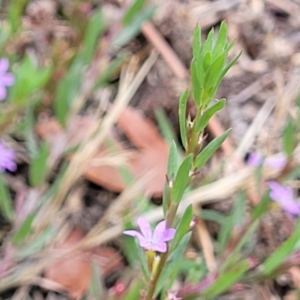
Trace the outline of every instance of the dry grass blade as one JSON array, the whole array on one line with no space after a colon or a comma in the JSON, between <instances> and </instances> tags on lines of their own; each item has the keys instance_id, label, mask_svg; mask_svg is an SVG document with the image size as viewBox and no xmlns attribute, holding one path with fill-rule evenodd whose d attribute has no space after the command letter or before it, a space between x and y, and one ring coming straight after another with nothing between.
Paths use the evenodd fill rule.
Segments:
<instances>
[{"instance_id":1,"label":"dry grass blade","mask_svg":"<svg viewBox=\"0 0 300 300\"><path fill-rule=\"evenodd\" d=\"M79 248L88 248L93 247L97 245L102 244L102 232L108 227L108 223L117 220L121 220L116 216L120 215L133 199L139 196L143 190L144 187L152 176L153 176L152 172L149 172L131 186L126 189L119 197L115 199L112 205L108 209L105 214L101 219L87 235L83 240ZM120 228L122 229L122 225Z\"/></svg>"},{"instance_id":2,"label":"dry grass blade","mask_svg":"<svg viewBox=\"0 0 300 300\"><path fill-rule=\"evenodd\" d=\"M289 112L288 110L293 107L292 103L296 98L299 92L299 76L293 76L290 82L282 89L279 89L284 91L280 96L279 94L277 102L273 97L268 99L261 108L253 121L250 126L236 150L235 149L234 157L242 160L243 158L250 149L256 137L261 131L261 130L268 119L273 109L276 104L276 120L273 134L276 135L281 131L286 121L286 118ZM269 138L274 140L274 136L270 135Z\"/></svg>"},{"instance_id":3,"label":"dry grass blade","mask_svg":"<svg viewBox=\"0 0 300 300\"><path fill-rule=\"evenodd\" d=\"M99 125L100 131L98 134L91 133L90 140L83 144L81 146L76 153L73 158L64 177L61 187L58 193L51 203L49 208L46 208L47 214L43 210L40 215L41 223L40 230L47 226L53 217L59 210L73 184L80 178L84 171L86 161L92 159L95 155L99 147L106 137L122 111L127 105L132 97L133 96L158 57L156 52L152 52L139 71L132 82L124 92L122 87L122 93L118 93L113 105L108 113Z\"/></svg>"},{"instance_id":4,"label":"dry grass blade","mask_svg":"<svg viewBox=\"0 0 300 300\"><path fill-rule=\"evenodd\" d=\"M253 144L255 138L260 131L262 127L267 120L273 109L275 105L274 100L273 98L269 98L264 104L260 110L251 124L244 137L238 146L234 153L233 157L242 160Z\"/></svg>"}]
</instances>

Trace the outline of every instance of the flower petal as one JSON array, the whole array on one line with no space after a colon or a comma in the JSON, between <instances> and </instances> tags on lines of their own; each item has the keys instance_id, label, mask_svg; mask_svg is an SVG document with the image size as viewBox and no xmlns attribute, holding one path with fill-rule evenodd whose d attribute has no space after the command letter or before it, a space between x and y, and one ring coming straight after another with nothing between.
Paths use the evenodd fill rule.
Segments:
<instances>
[{"instance_id":1,"label":"flower petal","mask_svg":"<svg viewBox=\"0 0 300 300\"><path fill-rule=\"evenodd\" d=\"M135 230L125 230L127 231L123 231L123 234L131 236L136 237L138 238L139 244L142 248L147 248L147 242L144 237L141 233Z\"/></svg>"},{"instance_id":2,"label":"flower petal","mask_svg":"<svg viewBox=\"0 0 300 300\"><path fill-rule=\"evenodd\" d=\"M156 228L155 228L153 233L152 242L156 244L162 241L163 236L164 232L166 229L166 221L164 220L157 224Z\"/></svg>"},{"instance_id":3,"label":"flower petal","mask_svg":"<svg viewBox=\"0 0 300 300\"><path fill-rule=\"evenodd\" d=\"M293 199L293 191L291 188L283 186L278 183L274 181L270 181L268 184L271 190L270 195L271 199L280 203L288 199L290 200Z\"/></svg>"},{"instance_id":4,"label":"flower petal","mask_svg":"<svg viewBox=\"0 0 300 300\"><path fill-rule=\"evenodd\" d=\"M0 73L4 73L8 70L9 64L9 60L7 58L4 58L0 59Z\"/></svg>"},{"instance_id":5,"label":"flower petal","mask_svg":"<svg viewBox=\"0 0 300 300\"><path fill-rule=\"evenodd\" d=\"M272 168L277 169L281 169L286 165L287 161L287 160L286 156L282 154L279 154L272 157L267 158L266 161L266 165Z\"/></svg>"},{"instance_id":6,"label":"flower petal","mask_svg":"<svg viewBox=\"0 0 300 300\"><path fill-rule=\"evenodd\" d=\"M176 231L174 228L169 228L165 230L163 234L162 239L161 241L167 242L165 241L170 241L174 238Z\"/></svg>"},{"instance_id":7,"label":"flower petal","mask_svg":"<svg viewBox=\"0 0 300 300\"><path fill-rule=\"evenodd\" d=\"M285 201L281 203L282 208L287 212L294 215L299 215L300 213L300 206L297 202L292 200L287 200L289 201Z\"/></svg>"},{"instance_id":8,"label":"flower petal","mask_svg":"<svg viewBox=\"0 0 300 300\"><path fill-rule=\"evenodd\" d=\"M137 223L139 227L144 238L150 242L152 239L152 232L151 227L149 223L145 218L141 217L140 216L137 220Z\"/></svg>"},{"instance_id":9,"label":"flower petal","mask_svg":"<svg viewBox=\"0 0 300 300\"><path fill-rule=\"evenodd\" d=\"M250 153L246 163L248 163L246 164L253 167L257 167L262 164L263 160L262 156L257 152L253 152L251 153Z\"/></svg>"},{"instance_id":10,"label":"flower petal","mask_svg":"<svg viewBox=\"0 0 300 300\"><path fill-rule=\"evenodd\" d=\"M135 237L141 236L141 233L137 232L139 231L133 230L125 230L124 232L123 230L123 234Z\"/></svg>"},{"instance_id":11,"label":"flower petal","mask_svg":"<svg viewBox=\"0 0 300 300\"><path fill-rule=\"evenodd\" d=\"M152 248L152 250L162 253L165 253L167 250L167 244L164 242L159 242L161 243L157 243L153 244L151 248Z\"/></svg>"},{"instance_id":12,"label":"flower petal","mask_svg":"<svg viewBox=\"0 0 300 300\"><path fill-rule=\"evenodd\" d=\"M14 81L14 76L10 73L5 73L7 74L3 74L0 78L0 84L2 85L9 86L13 85Z\"/></svg>"}]
</instances>

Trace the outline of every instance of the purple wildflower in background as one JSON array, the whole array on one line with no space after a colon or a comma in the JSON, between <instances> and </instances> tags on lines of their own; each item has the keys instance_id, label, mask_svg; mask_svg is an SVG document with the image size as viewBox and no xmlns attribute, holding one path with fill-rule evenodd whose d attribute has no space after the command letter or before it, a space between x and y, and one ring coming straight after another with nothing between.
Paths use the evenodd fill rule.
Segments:
<instances>
[{"instance_id":1,"label":"purple wildflower in background","mask_svg":"<svg viewBox=\"0 0 300 300\"><path fill-rule=\"evenodd\" d=\"M286 166L287 160L287 159L285 155L283 154L277 154L277 155L267 158L266 161L267 166L271 167L275 169L281 169Z\"/></svg>"},{"instance_id":2,"label":"purple wildflower in background","mask_svg":"<svg viewBox=\"0 0 300 300\"><path fill-rule=\"evenodd\" d=\"M271 157L266 158L265 161L265 165L272 168L277 169L281 169L286 165L287 161L287 159L285 155L281 154L278 154ZM260 153L256 152L251 152L253 153L250 153L248 158L247 161L247 165L255 167L261 166L263 162L263 158Z\"/></svg>"},{"instance_id":3,"label":"purple wildflower in background","mask_svg":"<svg viewBox=\"0 0 300 300\"><path fill-rule=\"evenodd\" d=\"M5 99L7 94L7 90L5 89L9 86L12 86L14 82L14 77L11 73L7 73L7 71L9 67L9 62L7 58L3 58L1 59L0 60L0 101Z\"/></svg>"},{"instance_id":4,"label":"purple wildflower in background","mask_svg":"<svg viewBox=\"0 0 300 300\"><path fill-rule=\"evenodd\" d=\"M14 160L15 160L15 153L13 150L6 148L6 147L2 141L0 141L0 172L4 172L5 170L14 171L15 171L17 166Z\"/></svg>"},{"instance_id":5,"label":"purple wildflower in background","mask_svg":"<svg viewBox=\"0 0 300 300\"><path fill-rule=\"evenodd\" d=\"M270 192L270 198L280 204L281 207L287 212L293 215L297 215L297 217L300 213L300 206L298 202L296 202L293 196L293 192L292 188L281 185L277 182L273 181L268 182L268 184L271 191Z\"/></svg>"},{"instance_id":6,"label":"purple wildflower in background","mask_svg":"<svg viewBox=\"0 0 300 300\"><path fill-rule=\"evenodd\" d=\"M159 222L153 232L150 225L148 221L141 217L137 218L137 223L139 227L141 232L134 230L127 230L123 232L126 235L137 237L139 241L139 244L142 248L163 253L167 251L167 246L166 242L170 241L174 238L176 230L172 228L166 228L166 221Z\"/></svg>"},{"instance_id":7,"label":"purple wildflower in background","mask_svg":"<svg viewBox=\"0 0 300 300\"><path fill-rule=\"evenodd\" d=\"M251 166L256 167L262 164L263 159L261 155L257 152L254 152L250 153L247 159L247 165Z\"/></svg>"}]
</instances>

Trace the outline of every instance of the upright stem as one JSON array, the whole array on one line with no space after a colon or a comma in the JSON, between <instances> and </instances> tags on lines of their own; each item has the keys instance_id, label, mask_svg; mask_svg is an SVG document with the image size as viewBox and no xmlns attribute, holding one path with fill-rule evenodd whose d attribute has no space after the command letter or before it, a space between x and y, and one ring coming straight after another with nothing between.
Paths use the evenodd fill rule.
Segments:
<instances>
[{"instance_id":1,"label":"upright stem","mask_svg":"<svg viewBox=\"0 0 300 300\"><path fill-rule=\"evenodd\" d=\"M153 297L155 290L156 285L162 271L168 256L168 252L161 254L161 258L160 260L156 271L153 278L152 279L150 283L146 298L146 300L153 300Z\"/></svg>"},{"instance_id":2,"label":"upright stem","mask_svg":"<svg viewBox=\"0 0 300 300\"><path fill-rule=\"evenodd\" d=\"M157 269L151 280L147 293L146 300L153 300L153 298L157 282L161 274L168 257L168 252L161 254L160 260L158 264ZM187 150L187 154L192 153L194 157L194 160L198 153L198 146L199 142L198 140L201 133L196 132L195 127L192 130L190 138L188 140ZM171 204L168 210L166 219L168 228L171 227L174 221L177 212L178 206L178 204L176 204L172 203L172 198L171 200ZM201 117L203 109L198 109L197 114L194 121L194 127L197 121Z\"/></svg>"}]
</instances>

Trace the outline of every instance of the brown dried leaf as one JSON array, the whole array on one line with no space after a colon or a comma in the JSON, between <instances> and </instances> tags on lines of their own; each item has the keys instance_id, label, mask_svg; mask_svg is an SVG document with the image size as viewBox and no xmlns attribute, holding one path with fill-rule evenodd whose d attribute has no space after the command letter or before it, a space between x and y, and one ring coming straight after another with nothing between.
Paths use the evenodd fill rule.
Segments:
<instances>
[{"instance_id":1,"label":"brown dried leaf","mask_svg":"<svg viewBox=\"0 0 300 300\"><path fill-rule=\"evenodd\" d=\"M117 124L136 147L139 148L128 162L128 168L135 179L140 178L148 172L151 172L153 175L148 182L145 193L154 197L161 197L162 195L167 167L168 155L169 152L167 143L162 138L159 134L154 124L149 120L145 118L135 109L127 107L122 113L117 123ZM85 174L88 179L113 191L120 192L126 187L126 185L119 170L111 166L96 166L91 162ZM123 147L118 141L114 140L114 144L113 148L122 149Z\"/></svg>"},{"instance_id":2,"label":"brown dried leaf","mask_svg":"<svg viewBox=\"0 0 300 300\"><path fill-rule=\"evenodd\" d=\"M165 143L154 124L149 120L144 117L139 111L131 107L127 107L122 113L118 119L117 124L136 147L141 149L148 148L152 148L157 145L165 145Z\"/></svg>"},{"instance_id":3,"label":"brown dried leaf","mask_svg":"<svg viewBox=\"0 0 300 300\"><path fill-rule=\"evenodd\" d=\"M99 247L94 249L79 252L72 254L68 257L61 260L52 265L45 270L45 276L46 278L58 283L65 288L71 297L77 299L82 297L88 289L90 285L92 276L91 264L93 260L100 268L101 272L104 276L114 270L119 269L122 265L122 259L118 253L113 248L105 247ZM65 250L73 248L76 244L82 240L84 236L83 232L79 229L74 229L65 241L57 247L57 250Z\"/></svg>"},{"instance_id":4,"label":"brown dried leaf","mask_svg":"<svg viewBox=\"0 0 300 300\"><path fill-rule=\"evenodd\" d=\"M169 152L167 143L163 140L154 124L149 119L145 118L134 108L127 107L120 116L117 125L138 149L133 151L134 154L128 159L127 167L134 179L139 179L149 171L152 175L144 191L149 195L155 197L161 197L162 195L167 167L168 153ZM110 140L113 146L108 148L103 145L94 159L87 162L85 174L87 179L112 191L121 192L126 188L126 184L119 169L110 165L103 165L97 166L96 161L100 158L112 153L122 153L125 149L121 142L115 139L111 133ZM69 147L73 146L81 140L91 128L95 126L95 121L81 117L71 121L66 131L62 134L62 130L55 119L49 119L48 122L44 121L39 123L37 127L37 131L39 135L55 144L53 141L59 141L59 136L63 135L65 143Z\"/></svg>"}]
</instances>

